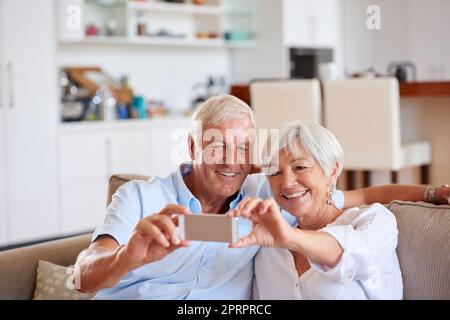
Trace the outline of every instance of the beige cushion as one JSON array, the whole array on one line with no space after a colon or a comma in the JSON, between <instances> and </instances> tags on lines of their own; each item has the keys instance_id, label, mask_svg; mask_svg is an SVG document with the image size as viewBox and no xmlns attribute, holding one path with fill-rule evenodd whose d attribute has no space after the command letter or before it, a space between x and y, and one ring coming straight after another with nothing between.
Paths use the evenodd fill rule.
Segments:
<instances>
[{"instance_id":1,"label":"beige cushion","mask_svg":"<svg viewBox=\"0 0 450 320\"><path fill-rule=\"evenodd\" d=\"M50 263L50 262L39 260L36 276L36 285L33 300L90 300L95 294L83 294L72 288L73 285L71 280L72 270L66 267Z\"/></svg>"},{"instance_id":2,"label":"beige cushion","mask_svg":"<svg viewBox=\"0 0 450 320\"><path fill-rule=\"evenodd\" d=\"M149 176L133 174L115 174L110 177L107 201L107 206L110 203L114 194L121 185L132 180L147 180L150 178Z\"/></svg>"},{"instance_id":3,"label":"beige cushion","mask_svg":"<svg viewBox=\"0 0 450 320\"><path fill-rule=\"evenodd\" d=\"M399 235L397 251L403 276L404 294L404 299L450 299L450 206L446 205L436 206L431 204L420 202L412 202L394 201L387 206L395 215L397 220Z\"/></svg>"},{"instance_id":4,"label":"beige cushion","mask_svg":"<svg viewBox=\"0 0 450 320\"><path fill-rule=\"evenodd\" d=\"M91 234L87 234L81 236L73 237L66 239L51 241L36 245L0 252L0 299L32 299L35 286L36 272L39 260L43 260L65 266L73 265L78 255L81 251L89 246L91 238Z\"/></svg>"}]
</instances>

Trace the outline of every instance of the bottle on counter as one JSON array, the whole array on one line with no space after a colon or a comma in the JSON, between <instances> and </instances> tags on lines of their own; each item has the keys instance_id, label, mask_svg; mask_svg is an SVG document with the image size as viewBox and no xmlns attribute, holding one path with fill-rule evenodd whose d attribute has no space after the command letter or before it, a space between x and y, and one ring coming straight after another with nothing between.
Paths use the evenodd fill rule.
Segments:
<instances>
[{"instance_id":1,"label":"bottle on counter","mask_svg":"<svg viewBox=\"0 0 450 320\"><path fill-rule=\"evenodd\" d=\"M137 16L137 29L136 31L138 36L145 36L147 32L147 17L145 13L140 11Z\"/></svg>"},{"instance_id":2,"label":"bottle on counter","mask_svg":"<svg viewBox=\"0 0 450 320\"><path fill-rule=\"evenodd\" d=\"M123 104L119 104L117 108L118 114L118 118L121 119L128 119L129 117L128 109L127 105L122 103Z\"/></svg>"},{"instance_id":3,"label":"bottle on counter","mask_svg":"<svg viewBox=\"0 0 450 320\"><path fill-rule=\"evenodd\" d=\"M133 98L132 107L132 111L131 109L132 114L132 118L138 118L140 119L147 118L147 107L143 96L134 96Z\"/></svg>"},{"instance_id":4,"label":"bottle on counter","mask_svg":"<svg viewBox=\"0 0 450 320\"><path fill-rule=\"evenodd\" d=\"M116 100L112 94L109 88L105 85L103 85L97 91L96 96L99 97L100 101L99 106L99 119L101 120L108 121L112 121L116 119L117 119L116 110Z\"/></svg>"},{"instance_id":5,"label":"bottle on counter","mask_svg":"<svg viewBox=\"0 0 450 320\"><path fill-rule=\"evenodd\" d=\"M101 100L99 96L95 95L89 102L84 116L84 120L89 121L93 121L98 120L99 108L99 107Z\"/></svg>"}]
</instances>

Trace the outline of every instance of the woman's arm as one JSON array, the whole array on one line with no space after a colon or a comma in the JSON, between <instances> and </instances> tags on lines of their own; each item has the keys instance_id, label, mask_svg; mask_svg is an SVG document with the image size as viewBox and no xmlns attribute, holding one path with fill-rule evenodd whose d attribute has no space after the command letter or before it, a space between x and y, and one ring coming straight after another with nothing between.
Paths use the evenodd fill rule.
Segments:
<instances>
[{"instance_id":1,"label":"woman's arm","mask_svg":"<svg viewBox=\"0 0 450 320\"><path fill-rule=\"evenodd\" d=\"M246 198L239 204L237 208L229 213L230 216L236 217L240 216L251 220L253 224L253 231L248 235L240 239L235 243L230 245L231 248L239 248L252 245L259 245L265 247L279 247L288 249L299 253L314 262L331 268L339 263L343 250L337 240L332 236L324 232L302 230L292 227L282 216L274 199L270 198L265 200L257 198Z\"/></svg>"},{"instance_id":2,"label":"woman's arm","mask_svg":"<svg viewBox=\"0 0 450 320\"><path fill-rule=\"evenodd\" d=\"M310 231L298 229L295 229L295 235L292 239L292 243L288 245L289 250L299 253L313 262L317 264L324 265L330 268L335 267L340 262L343 251L343 249L335 238L327 233L318 231Z\"/></svg>"},{"instance_id":3,"label":"woman's arm","mask_svg":"<svg viewBox=\"0 0 450 320\"><path fill-rule=\"evenodd\" d=\"M390 184L392 185L377 186L349 191L344 191L344 207L348 208L376 203L388 203L394 200L413 201L426 201L425 193L430 186L424 185L406 185ZM443 187L436 187L436 202L439 204L445 204L450 203L450 187Z\"/></svg>"}]
</instances>

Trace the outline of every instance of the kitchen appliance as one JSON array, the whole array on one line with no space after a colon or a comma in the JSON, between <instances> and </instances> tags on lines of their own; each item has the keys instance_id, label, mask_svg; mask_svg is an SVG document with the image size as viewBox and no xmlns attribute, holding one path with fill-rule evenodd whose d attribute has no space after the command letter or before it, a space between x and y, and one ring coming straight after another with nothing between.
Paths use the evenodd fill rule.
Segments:
<instances>
[{"instance_id":1,"label":"kitchen appliance","mask_svg":"<svg viewBox=\"0 0 450 320\"><path fill-rule=\"evenodd\" d=\"M295 79L313 79L319 77L319 67L321 64L332 63L333 61L333 50L331 49L298 48L290 48L290 78Z\"/></svg>"},{"instance_id":2,"label":"kitchen appliance","mask_svg":"<svg viewBox=\"0 0 450 320\"><path fill-rule=\"evenodd\" d=\"M399 82L416 81L417 81L417 69L414 63L409 61L405 61L403 62L391 62L388 66L387 71L390 76L395 76L398 80ZM410 72L407 72L409 68Z\"/></svg>"}]
</instances>

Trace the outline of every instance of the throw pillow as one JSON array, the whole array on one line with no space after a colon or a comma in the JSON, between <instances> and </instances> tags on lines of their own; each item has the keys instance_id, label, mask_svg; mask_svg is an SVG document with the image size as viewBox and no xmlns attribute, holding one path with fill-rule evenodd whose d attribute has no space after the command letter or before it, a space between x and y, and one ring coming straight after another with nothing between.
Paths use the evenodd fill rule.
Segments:
<instances>
[{"instance_id":1,"label":"throw pillow","mask_svg":"<svg viewBox=\"0 0 450 320\"><path fill-rule=\"evenodd\" d=\"M39 260L36 276L36 285L33 300L90 300L95 294L83 294L74 289L70 289L70 285L67 285L71 282L70 278L72 273L69 268L51 263L46 261Z\"/></svg>"}]
</instances>

